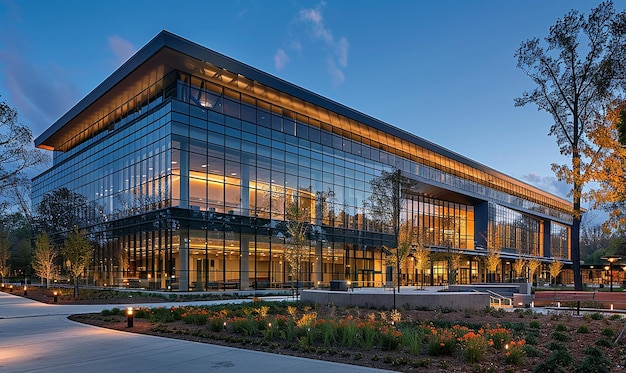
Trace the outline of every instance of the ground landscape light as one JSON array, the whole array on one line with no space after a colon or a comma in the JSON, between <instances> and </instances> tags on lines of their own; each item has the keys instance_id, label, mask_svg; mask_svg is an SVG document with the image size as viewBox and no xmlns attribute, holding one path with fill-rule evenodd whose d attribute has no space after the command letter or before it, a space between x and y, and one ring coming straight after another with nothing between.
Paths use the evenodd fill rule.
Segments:
<instances>
[{"instance_id":1,"label":"ground landscape light","mask_svg":"<svg viewBox=\"0 0 626 373\"><path fill-rule=\"evenodd\" d=\"M133 324L134 312L132 307L128 307L126 311L127 317L127 327L129 328L133 327Z\"/></svg>"}]
</instances>

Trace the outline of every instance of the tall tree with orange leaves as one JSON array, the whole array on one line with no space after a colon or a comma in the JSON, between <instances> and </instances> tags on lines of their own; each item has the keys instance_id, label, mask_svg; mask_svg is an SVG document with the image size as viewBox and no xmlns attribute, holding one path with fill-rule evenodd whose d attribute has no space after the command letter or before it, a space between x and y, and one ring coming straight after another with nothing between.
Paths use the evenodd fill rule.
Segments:
<instances>
[{"instance_id":1,"label":"tall tree with orange leaves","mask_svg":"<svg viewBox=\"0 0 626 373\"><path fill-rule=\"evenodd\" d=\"M626 50L626 11L616 12L612 0L601 3L586 16L573 9L551 26L548 35L542 40L535 38L523 42L515 53L518 67L532 80L536 87L515 100L516 107L532 104L551 115L554 122L550 127L549 135L556 137L561 154L571 157L570 164L552 164L552 168L559 180L563 180L571 185L572 210L571 258L573 266L575 290L582 290L582 276L580 266L580 248L579 241L582 207L583 189L593 176L593 169L599 157L598 147L589 137L598 127L598 119L607 105L626 85Z\"/></svg>"}]
</instances>

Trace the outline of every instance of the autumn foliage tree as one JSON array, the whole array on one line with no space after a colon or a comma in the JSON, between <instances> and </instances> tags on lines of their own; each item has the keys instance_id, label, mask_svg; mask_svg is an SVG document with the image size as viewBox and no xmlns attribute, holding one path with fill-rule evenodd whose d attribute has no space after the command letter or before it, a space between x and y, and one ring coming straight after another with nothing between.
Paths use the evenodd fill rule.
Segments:
<instances>
[{"instance_id":1,"label":"autumn foliage tree","mask_svg":"<svg viewBox=\"0 0 626 373\"><path fill-rule=\"evenodd\" d=\"M61 254L66 263L66 268L73 281L74 287L74 298L78 298L79 279L85 272L88 267L93 256L93 252L91 242L87 239L85 231L80 230L75 226L68 236L61 251Z\"/></svg>"},{"instance_id":2,"label":"autumn foliage tree","mask_svg":"<svg viewBox=\"0 0 626 373\"><path fill-rule=\"evenodd\" d=\"M523 270L527 263L527 260L526 260L520 256L515 261L513 265L516 275L519 278L525 277L523 271Z\"/></svg>"},{"instance_id":3,"label":"autumn foliage tree","mask_svg":"<svg viewBox=\"0 0 626 373\"><path fill-rule=\"evenodd\" d=\"M553 278L555 282L555 286L556 284L556 280L557 276L561 273L563 267L563 263L561 261L555 260L550 263L549 268L551 278Z\"/></svg>"},{"instance_id":4,"label":"autumn foliage tree","mask_svg":"<svg viewBox=\"0 0 626 373\"><path fill-rule=\"evenodd\" d=\"M493 279L488 279L487 282L491 281L495 282L495 274L500 263L500 250L493 248L488 248L488 253L485 258L485 262L488 272L488 277L489 275L493 276Z\"/></svg>"},{"instance_id":5,"label":"autumn foliage tree","mask_svg":"<svg viewBox=\"0 0 626 373\"><path fill-rule=\"evenodd\" d=\"M532 259L528 260L527 265L529 270L530 280L531 284L533 281L533 277L535 274L537 270L541 265L541 261L538 259ZM537 280L537 285L538 283L538 278Z\"/></svg>"},{"instance_id":6,"label":"autumn foliage tree","mask_svg":"<svg viewBox=\"0 0 626 373\"><path fill-rule=\"evenodd\" d=\"M602 150L600 160L594 169L594 177L600 188L592 188L589 193L593 202L593 208L601 208L609 212L609 218L604 225L605 230L623 231L626 224L626 102L616 100L608 106L605 117L598 117L597 122L606 121L606 125L598 126L598 130L593 133L592 139Z\"/></svg>"},{"instance_id":7,"label":"autumn foliage tree","mask_svg":"<svg viewBox=\"0 0 626 373\"><path fill-rule=\"evenodd\" d=\"M401 279L402 268L405 267L407 261L411 253L414 244L415 232L413 225L409 222L405 222L400 225L399 231L397 239L398 245L394 248L384 247L389 253L386 257L386 264L389 266L394 266L396 269L396 275L394 279L394 283L397 287L399 293L401 284L400 277Z\"/></svg>"},{"instance_id":8,"label":"autumn foliage tree","mask_svg":"<svg viewBox=\"0 0 626 373\"><path fill-rule=\"evenodd\" d=\"M38 276L46 279L46 288L49 288L50 280L53 274L55 266L55 260L57 256L57 252L51 243L46 232L42 232L35 238L35 251L32 260L32 265L33 269Z\"/></svg>"},{"instance_id":9,"label":"autumn foliage tree","mask_svg":"<svg viewBox=\"0 0 626 373\"><path fill-rule=\"evenodd\" d=\"M413 253L414 260L415 262L415 266L418 272L421 277L421 281L422 287L424 282L424 271L428 266L430 258L430 250L427 248L418 240L418 244L416 244L415 250Z\"/></svg>"},{"instance_id":10,"label":"autumn foliage tree","mask_svg":"<svg viewBox=\"0 0 626 373\"><path fill-rule=\"evenodd\" d=\"M517 65L537 86L514 100L517 107L532 104L551 115L554 123L549 128L549 135L555 136L561 153L571 159L569 164L553 164L552 168L559 180L563 180L571 185L572 209L572 229L571 256L576 290L582 290L582 277L580 267L579 231L582 216L581 201L585 184L593 177L592 169L598 160L598 147L589 137L601 123L597 121L607 105L623 86L625 77L626 11L617 14L611 1L601 3L586 16L573 9L551 26L548 35L542 42L538 37L522 42L515 54Z\"/></svg>"}]
</instances>

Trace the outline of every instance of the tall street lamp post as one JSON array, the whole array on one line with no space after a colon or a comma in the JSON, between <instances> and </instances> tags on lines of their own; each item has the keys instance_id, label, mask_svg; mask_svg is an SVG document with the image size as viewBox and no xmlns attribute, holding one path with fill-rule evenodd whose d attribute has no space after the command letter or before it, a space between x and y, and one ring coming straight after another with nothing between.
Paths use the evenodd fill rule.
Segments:
<instances>
[{"instance_id":1,"label":"tall street lamp post","mask_svg":"<svg viewBox=\"0 0 626 373\"><path fill-rule=\"evenodd\" d=\"M600 259L606 260L609 262L610 288L610 292L614 291L613 290L613 263L623 258L615 256L607 256L609 257L604 257Z\"/></svg>"}]
</instances>

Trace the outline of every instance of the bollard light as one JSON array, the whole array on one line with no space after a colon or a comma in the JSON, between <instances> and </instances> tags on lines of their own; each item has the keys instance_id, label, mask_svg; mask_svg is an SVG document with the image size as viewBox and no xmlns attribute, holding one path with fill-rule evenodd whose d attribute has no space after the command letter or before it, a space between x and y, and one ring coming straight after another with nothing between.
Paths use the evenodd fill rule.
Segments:
<instances>
[{"instance_id":1,"label":"bollard light","mask_svg":"<svg viewBox=\"0 0 626 373\"><path fill-rule=\"evenodd\" d=\"M11 294L13 291L13 285L10 285L10 289L9 287Z\"/></svg>"},{"instance_id":2,"label":"bollard light","mask_svg":"<svg viewBox=\"0 0 626 373\"><path fill-rule=\"evenodd\" d=\"M24 292L24 296L27 296L27 286L24 286L23 288Z\"/></svg>"},{"instance_id":3,"label":"bollard light","mask_svg":"<svg viewBox=\"0 0 626 373\"><path fill-rule=\"evenodd\" d=\"M560 302L557 302L557 307L560 308Z\"/></svg>"},{"instance_id":4,"label":"bollard light","mask_svg":"<svg viewBox=\"0 0 626 373\"><path fill-rule=\"evenodd\" d=\"M127 317L127 327L129 328L133 327L133 322L134 312L132 307L128 307L126 311Z\"/></svg>"},{"instance_id":5,"label":"bollard light","mask_svg":"<svg viewBox=\"0 0 626 373\"><path fill-rule=\"evenodd\" d=\"M55 291L53 293L54 298L54 302L57 303L58 301L58 293L59 292Z\"/></svg>"},{"instance_id":6,"label":"bollard light","mask_svg":"<svg viewBox=\"0 0 626 373\"><path fill-rule=\"evenodd\" d=\"M613 311L614 309L614 305L612 304L610 304L610 310Z\"/></svg>"},{"instance_id":7,"label":"bollard light","mask_svg":"<svg viewBox=\"0 0 626 373\"><path fill-rule=\"evenodd\" d=\"M533 308L534 308L534 301L531 301L531 303L530 307Z\"/></svg>"}]
</instances>

